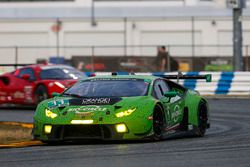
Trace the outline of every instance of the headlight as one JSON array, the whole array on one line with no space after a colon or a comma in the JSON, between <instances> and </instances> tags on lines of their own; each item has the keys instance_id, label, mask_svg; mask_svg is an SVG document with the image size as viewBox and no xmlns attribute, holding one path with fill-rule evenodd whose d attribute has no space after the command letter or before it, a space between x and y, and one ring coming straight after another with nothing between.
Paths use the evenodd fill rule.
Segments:
<instances>
[{"instance_id":1,"label":"headlight","mask_svg":"<svg viewBox=\"0 0 250 167\"><path fill-rule=\"evenodd\" d=\"M44 131L46 134L50 134L52 130L52 125L45 125L44 127Z\"/></svg>"},{"instance_id":2,"label":"headlight","mask_svg":"<svg viewBox=\"0 0 250 167\"><path fill-rule=\"evenodd\" d=\"M73 120L72 119L71 124L91 124L95 121L91 120Z\"/></svg>"},{"instance_id":3,"label":"headlight","mask_svg":"<svg viewBox=\"0 0 250 167\"><path fill-rule=\"evenodd\" d=\"M53 119L57 117L57 114L52 112L53 111L51 111L47 109L45 109L45 112L46 116Z\"/></svg>"},{"instance_id":4,"label":"headlight","mask_svg":"<svg viewBox=\"0 0 250 167\"><path fill-rule=\"evenodd\" d=\"M128 116L133 113L136 109L137 108L132 108L134 109L129 109L125 111L120 112L115 114L116 116L116 117L120 118L121 117Z\"/></svg>"},{"instance_id":5,"label":"headlight","mask_svg":"<svg viewBox=\"0 0 250 167\"><path fill-rule=\"evenodd\" d=\"M127 128L125 124L117 124L116 127L116 131L119 133L123 133L128 132Z\"/></svg>"},{"instance_id":6,"label":"headlight","mask_svg":"<svg viewBox=\"0 0 250 167\"><path fill-rule=\"evenodd\" d=\"M55 82L55 86L56 85L59 87L63 89L65 89L65 86L59 82Z\"/></svg>"}]
</instances>

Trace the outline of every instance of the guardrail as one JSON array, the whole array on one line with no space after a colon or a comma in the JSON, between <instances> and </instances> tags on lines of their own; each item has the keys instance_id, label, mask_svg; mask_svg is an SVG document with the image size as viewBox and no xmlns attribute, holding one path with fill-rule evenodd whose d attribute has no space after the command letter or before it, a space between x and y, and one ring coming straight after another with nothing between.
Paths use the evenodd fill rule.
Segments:
<instances>
[{"instance_id":1,"label":"guardrail","mask_svg":"<svg viewBox=\"0 0 250 167\"><path fill-rule=\"evenodd\" d=\"M199 91L201 95L250 95L250 72L185 72L182 74L187 75L199 75L212 74L212 82L207 82L204 80L180 80L180 84L191 89L193 89ZM175 75L179 74L176 72L172 72L168 73L135 73L135 75L171 75L171 74ZM111 75L111 72L96 72L95 75ZM128 74L130 73L124 72L119 72L117 73L121 75ZM93 73L85 73L90 76Z\"/></svg>"}]
</instances>

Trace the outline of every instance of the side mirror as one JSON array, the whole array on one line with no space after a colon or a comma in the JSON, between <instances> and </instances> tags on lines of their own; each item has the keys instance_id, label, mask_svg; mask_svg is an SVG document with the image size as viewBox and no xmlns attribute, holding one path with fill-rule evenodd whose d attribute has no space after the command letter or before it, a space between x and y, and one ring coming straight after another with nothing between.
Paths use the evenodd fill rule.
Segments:
<instances>
[{"instance_id":1,"label":"side mirror","mask_svg":"<svg viewBox=\"0 0 250 167\"><path fill-rule=\"evenodd\" d=\"M177 92L171 91L170 92L166 92L165 91L164 96L170 98L175 97L179 94Z\"/></svg>"},{"instance_id":2,"label":"side mirror","mask_svg":"<svg viewBox=\"0 0 250 167\"><path fill-rule=\"evenodd\" d=\"M28 80L30 79L30 75L28 74L24 74L20 77L23 79Z\"/></svg>"},{"instance_id":3,"label":"side mirror","mask_svg":"<svg viewBox=\"0 0 250 167\"><path fill-rule=\"evenodd\" d=\"M52 93L52 97L57 97L61 95L60 93L54 92Z\"/></svg>"}]
</instances>

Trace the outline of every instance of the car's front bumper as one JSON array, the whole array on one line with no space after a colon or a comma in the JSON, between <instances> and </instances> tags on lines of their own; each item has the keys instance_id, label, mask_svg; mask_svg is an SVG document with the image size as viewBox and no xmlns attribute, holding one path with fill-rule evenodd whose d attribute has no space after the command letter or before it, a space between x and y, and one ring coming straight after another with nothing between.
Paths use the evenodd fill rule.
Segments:
<instances>
[{"instance_id":1,"label":"car's front bumper","mask_svg":"<svg viewBox=\"0 0 250 167\"><path fill-rule=\"evenodd\" d=\"M117 124L100 124L78 125L67 124L63 125L52 125L51 124L52 128L50 133L45 133L44 129L45 125L49 125L47 124L43 124L36 122L34 125L33 133L34 139L36 139L44 141L63 141L84 140L98 139L101 140L122 140L131 139L133 140L146 138L151 135L152 131L152 127L150 125L139 133L134 131L131 127L125 124L124 125L126 126L127 130L126 132L117 132L117 127L116 129Z\"/></svg>"}]
</instances>

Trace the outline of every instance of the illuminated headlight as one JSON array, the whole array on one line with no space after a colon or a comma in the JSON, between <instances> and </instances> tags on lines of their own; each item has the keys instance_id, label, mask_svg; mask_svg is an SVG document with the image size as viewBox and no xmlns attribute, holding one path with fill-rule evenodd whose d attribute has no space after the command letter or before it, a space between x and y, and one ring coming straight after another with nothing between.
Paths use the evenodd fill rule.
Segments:
<instances>
[{"instance_id":1,"label":"illuminated headlight","mask_svg":"<svg viewBox=\"0 0 250 167\"><path fill-rule=\"evenodd\" d=\"M53 119L57 117L58 115L55 113L54 113L51 111L47 109L45 109L45 115L48 117Z\"/></svg>"},{"instance_id":2,"label":"illuminated headlight","mask_svg":"<svg viewBox=\"0 0 250 167\"><path fill-rule=\"evenodd\" d=\"M72 119L71 124L93 124L93 120L73 120Z\"/></svg>"},{"instance_id":3,"label":"illuminated headlight","mask_svg":"<svg viewBox=\"0 0 250 167\"><path fill-rule=\"evenodd\" d=\"M59 87L63 89L65 89L65 86L59 82L55 82L55 86L56 85Z\"/></svg>"},{"instance_id":4,"label":"illuminated headlight","mask_svg":"<svg viewBox=\"0 0 250 167\"><path fill-rule=\"evenodd\" d=\"M116 127L116 131L119 133L124 133L128 131L126 125L124 124L117 124Z\"/></svg>"},{"instance_id":5,"label":"illuminated headlight","mask_svg":"<svg viewBox=\"0 0 250 167\"><path fill-rule=\"evenodd\" d=\"M120 112L115 114L116 116L116 117L120 118L121 117L128 116L133 113L136 109L137 108L132 108L134 109L129 109L125 111Z\"/></svg>"},{"instance_id":6,"label":"illuminated headlight","mask_svg":"<svg viewBox=\"0 0 250 167\"><path fill-rule=\"evenodd\" d=\"M52 125L45 125L44 127L44 131L46 134L50 134L52 129Z\"/></svg>"}]
</instances>

